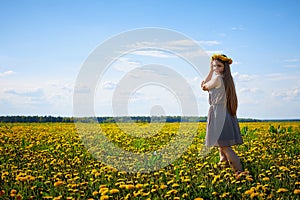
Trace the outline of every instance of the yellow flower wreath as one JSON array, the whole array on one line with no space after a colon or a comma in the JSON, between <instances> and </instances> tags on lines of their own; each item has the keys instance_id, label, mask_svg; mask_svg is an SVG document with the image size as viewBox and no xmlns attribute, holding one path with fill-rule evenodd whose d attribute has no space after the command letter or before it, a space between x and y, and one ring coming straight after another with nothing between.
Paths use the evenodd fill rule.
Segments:
<instances>
[{"instance_id":1,"label":"yellow flower wreath","mask_svg":"<svg viewBox=\"0 0 300 200\"><path fill-rule=\"evenodd\" d=\"M224 62L229 62L227 63L232 64L232 59L225 56L221 54L214 54L213 56L212 54L211 60L214 60L219 59L223 61Z\"/></svg>"}]
</instances>

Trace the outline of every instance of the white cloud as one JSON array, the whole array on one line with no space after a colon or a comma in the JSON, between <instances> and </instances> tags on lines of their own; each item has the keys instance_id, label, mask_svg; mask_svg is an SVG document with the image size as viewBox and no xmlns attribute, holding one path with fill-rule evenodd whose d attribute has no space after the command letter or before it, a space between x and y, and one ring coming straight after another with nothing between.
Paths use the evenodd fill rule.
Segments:
<instances>
[{"instance_id":1,"label":"white cloud","mask_svg":"<svg viewBox=\"0 0 300 200\"><path fill-rule=\"evenodd\" d=\"M252 74L241 74L237 72L233 72L235 73L232 73L233 78L237 81L243 81L241 82L251 81L258 78L258 75Z\"/></svg>"},{"instance_id":2,"label":"white cloud","mask_svg":"<svg viewBox=\"0 0 300 200\"><path fill-rule=\"evenodd\" d=\"M15 72L11 70L7 71L6 71L2 73L0 73L0 78L6 76L10 75L15 74Z\"/></svg>"},{"instance_id":3,"label":"white cloud","mask_svg":"<svg viewBox=\"0 0 300 200\"><path fill-rule=\"evenodd\" d=\"M222 54L225 52L222 50L208 50L206 51L209 55L218 54Z\"/></svg>"},{"instance_id":4,"label":"white cloud","mask_svg":"<svg viewBox=\"0 0 300 200\"><path fill-rule=\"evenodd\" d=\"M208 40L206 41L199 41L197 42L201 45L208 46L212 46L222 44L218 41L212 40Z\"/></svg>"},{"instance_id":5,"label":"white cloud","mask_svg":"<svg viewBox=\"0 0 300 200\"><path fill-rule=\"evenodd\" d=\"M103 83L102 88L108 90L116 89L114 88L118 85L114 82L112 81L107 81Z\"/></svg>"},{"instance_id":6,"label":"white cloud","mask_svg":"<svg viewBox=\"0 0 300 200\"><path fill-rule=\"evenodd\" d=\"M272 96L283 99L284 100L290 101L293 100L299 100L300 98L300 86L297 86L297 87L284 91L278 91L272 92Z\"/></svg>"},{"instance_id":7,"label":"white cloud","mask_svg":"<svg viewBox=\"0 0 300 200\"><path fill-rule=\"evenodd\" d=\"M287 68L297 68L299 66L295 65L289 64L291 65L285 65L282 67Z\"/></svg>"},{"instance_id":8,"label":"white cloud","mask_svg":"<svg viewBox=\"0 0 300 200\"><path fill-rule=\"evenodd\" d=\"M177 53L179 53L183 56L189 57L193 57L201 55L205 55L205 51L199 52L199 51L198 45L199 47L198 41L185 39L181 40L168 40L164 42L138 42L133 44L128 48L139 50L146 51L141 53L144 55L159 57L166 57L166 54L157 53L163 50L173 51ZM218 43L217 41L199 41L203 43L205 43L211 45L209 46L214 45ZM154 52L154 51L158 51L156 50L160 50L158 52ZM151 52L152 49L153 52ZM170 56L169 54L168 57Z\"/></svg>"},{"instance_id":9,"label":"white cloud","mask_svg":"<svg viewBox=\"0 0 300 200\"><path fill-rule=\"evenodd\" d=\"M240 26L232 27L231 30L236 31L240 31L244 30L244 27L242 25L238 25Z\"/></svg>"},{"instance_id":10,"label":"white cloud","mask_svg":"<svg viewBox=\"0 0 300 200\"><path fill-rule=\"evenodd\" d=\"M298 79L298 76L292 75L288 75L281 73L274 73L270 74L267 74L266 76L268 80L275 81L289 80L294 79Z\"/></svg>"},{"instance_id":11,"label":"white cloud","mask_svg":"<svg viewBox=\"0 0 300 200\"><path fill-rule=\"evenodd\" d=\"M245 93L243 92L248 93L255 93L259 91L261 91L257 88L241 88L237 91L240 93Z\"/></svg>"},{"instance_id":12,"label":"white cloud","mask_svg":"<svg viewBox=\"0 0 300 200\"><path fill-rule=\"evenodd\" d=\"M176 57L172 54L168 53L164 51L152 50L137 50L139 51L134 51L132 54L143 56L149 56L154 57L165 58Z\"/></svg>"},{"instance_id":13,"label":"white cloud","mask_svg":"<svg viewBox=\"0 0 300 200\"><path fill-rule=\"evenodd\" d=\"M233 61L232 65L238 65L243 64L241 62L237 61Z\"/></svg>"},{"instance_id":14,"label":"white cloud","mask_svg":"<svg viewBox=\"0 0 300 200\"><path fill-rule=\"evenodd\" d=\"M122 57L118 59L112 64L112 67L118 71L123 72L128 72L134 69L135 68L142 66L140 65L142 64L136 61L133 61L126 57Z\"/></svg>"},{"instance_id":15,"label":"white cloud","mask_svg":"<svg viewBox=\"0 0 300 200\"><path fill-rule=\"evenodd\" d=\"M43 96L44 93L42 89L40 88L29 88L31 89L20 90L10 89L6 89L5 88L4 93L9 94L20 96L27 97L39 97Z\"/></svg>"},{"instance_id":16,"label":"white cloud","mask_svg":"<svg viewBox=\"0 0 300 200\"><path fill-rule=\"evenodd\" d=\"M288 59L284 60L284 62L291 63L299 62L299 59L297 58L291 58L293 59Z\"/></svg>"}]
</instances>

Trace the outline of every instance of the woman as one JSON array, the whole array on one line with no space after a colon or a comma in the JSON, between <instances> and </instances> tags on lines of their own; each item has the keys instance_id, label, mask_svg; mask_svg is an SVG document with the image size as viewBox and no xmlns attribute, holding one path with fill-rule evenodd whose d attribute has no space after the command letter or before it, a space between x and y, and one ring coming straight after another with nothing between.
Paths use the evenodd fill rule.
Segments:
<instances>
[{"instance_id":1,"label":"woman","mask_svg":"<svg viewBox=\"0 0 300 200\"><path fill-rule=\"evenodd\" d=\"M234 82L230 70L230 64L232 64L232 59L222 54L216 54L212 56L210 70L209 74L201 84L202 89L209 92L209 101L210 105L207 122L206 135L206 145L219 147L220 162L228 162L236 174L237 180L243 174L248 174L244 172L239 158L231 147L231 146L241 144L243 143L236 115L237 107L238 103L236 93ZM215 76L213 76L215 72Z\"/></svg>"}]
</instances>

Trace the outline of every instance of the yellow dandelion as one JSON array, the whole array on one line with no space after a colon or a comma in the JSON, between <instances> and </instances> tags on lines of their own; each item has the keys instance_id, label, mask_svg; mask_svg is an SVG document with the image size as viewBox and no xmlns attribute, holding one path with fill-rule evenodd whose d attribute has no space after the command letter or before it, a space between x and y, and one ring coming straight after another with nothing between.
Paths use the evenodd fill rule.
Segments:
<instances>
[{"instance_id":1,"label":"yellow dandelion","mask_svg":"<svg viewBox=\"0 0 300 200\"><path fill-rule=\"evenodd\" d=\"M109 196L108 195L104 195L100 197L100 200L108 200L109 198Z\"/></svg>"},{"instance_id":2,"label":"yellow dandelion","mask_svg":"<svg viewBox=\"0 0 300 200\"><path fill-rule=\"evenodd\" d=\"M265 181L269 181L271 179L267 177L265 177L261 180Z\"/></svg>"},{"instance_id":3,"label":"yellow dandelion","mask_svg":"<svg viewBox=\"0 0 300 200\"><path fill-rule=\"evenodd\" d=\"M93 175L97 173L97 170L96 169L92 169L91 174Z\"/></svg>"},{"instance_id":4,"label":"yellow dandelion","mask_svg":"<svg viewBox=\"0 0 300 200\"><path fill-rule=\"evenodd\" d=\"M259 193L257 192L255 192L251 194L250 197L252 199L257 196L259 196Z\"/></svg>"},{"instance_id":5,"label":"yellow dandelion","mask_svg":"<svg viewBox=\"0 0 300 200\"><path fill-rule=\"evenodd\" d=\"M127 185L123 184L118 187L121 189L123 189L127 187Z\"/></svg>"},{"instance_id":6,"label":"yellow dandelion","mask_svg":"<svg viewBox=\"0 0 300 200\"><path fill-rule=\"evenodd\" d=\"M283 166L281 166L278 168L282 171L290 171L287 167Z\"/></svg>"},{"instance_id":7,"label":"yellow dandelion","mask_svg":"<svg viewBox=\"0 0 300 200\"><path fill-rule=\"evenodd\" d=\"M212 181L212 184L216 183L220 178L220 175L216 175Z\"/></svg>"},{"instance_id":8,"label":"yellow dandelion","mask_svg":"<svg viewBox=\"0 0 300 200\"><path fill-rule=\"evenodd\" d=\"M92 194L94 196L96 196L100 193L98 191L94 191Z\"/></svg>"},{"instance_id":9,"label":"yellow dandelion","mask_svg":"<svg viewBox=\"0 0 300 200\"><path fill-rule=\"evenodd\" d=\"M16 179L22 182L26 181L27 179L27 177L25 177L19 176L21 177L17 177Z\"/></svg>"},{"instance_id":10,"label":"yellow dandelion","mask_svg":"<svg viewBox=\"0 0 300 200\"><path fill-rule=\"evenodd\" d=\"M167 189L165 188L169 187L163 184L160 186L160 189Z\"/></svg>"},{"instance_id":11,"label":"yellow dandelion","mask_svg":"<svg viewBox=\"0 0 300 200\"><path fill-rule=\"evenodd\" d=\"M136 184L135 188L136 187L138 189L139 189L143 188L143 184Z\"/></svg>"},{"instance_id":12,"label":"yellow dandelion","mask_svg":"<svg viewBox=\"0 0 300 200\"><path fill-rule=\"evenodd\" d=\"M203 198L197 197L199 198L195 198L194 200L205 200Z\"/></svg>"},{"instance_id":13,"label":"yellow dandelion","mask_svg":"<svg viewBox=\"0 0 300 200\"><path fill-rule=\"evenodd\" d=\"M13 189L12 189L10 193L12 194L16 194L17 192L17 190Z\"/></svg>"},{"instance_id":14,"label":"yellow dandelion","mask_svg":"<svg viewBox=\"0 0 300 200\"><path fill-rule=\"evenodd\" d=\"M104 188L106 188L106 185L101 185L100 184L99 189Z\"/></svg>"},{"instance_id":15,"label":"yellow dandelion","mask_svg":"<svg viewBox=\"0 0 300 200\"><path fill-rule=\"evenodd\" d=\"M180 197L174 197L174 200L180 200Z\"/></svg>"},{"instance_id":16,"label":"yellow dandelion","mask_svg":"<svg viewBox=\"0 0 300 200\"><path fill-rule=\"evenodd\" d=\"M132 184L128 184L130 185L126 185L126 189L134 189L136 187Z\"/></svg>"},{"instance_id":17,"label":"yellow dandelion","mask_svg":"<svg viewBox=\"0 0 300 200\"><path fill-rule=\"evenodd\" d=\"M287 192L289 191L285 188L280 188L275 192L278 193L282 193Z\"/></svg>"},{"instance_id":18,"label":"yellow dandelion","mask_svg":"<svg viewBox=\"0 0 300 200\"><path fill-rule=\"evenodd\" d=\"M151 189L151 193L153 193L157 191L157 189Z\"/></svg>"},{"instance_id":19,"label":"yellow dandelion","mask_svg":"<svg viewBox=\"0 0 300 200\"><path fill-rule=\"evenodd\" d=\"M54 183L54 186L57 187L64 184L64 182L62 181L58 181Z\"/></svg>"},{"instance_id":20,"label":"yellow dandelion","mask_svg":"<svg viewBox=\"0 0 300 200\"><path fill-rule=\"evenodd\" d=\"M197 186L202 189L207 187L204 185L199 185L201 186Z\"/></svg>"},{"instance_id":21,"label":"yellow dandelion","mask_svg":"<svg viewBox=\"0 0 300 200\"><path fill-rule=\"evenodd\" d=\"M53 199L53 196L43 196L43 199Z\"/></svg>"},{"instance_id":22,"label":"yellow dandelion","mask_svg":"<svg viewBox=\"0 0 300 200\"><path fill-rule=\"evenodd\" d=\"M216 192L212 192L212 195L217 196L219 194Z\"/></svg>"},{"instance_id":23,"label":"yellow dandelion","mask_svg":"<svg viewBox=\"0 0 300 200\"><path fill-rule=\"evenodd\" d=\"M142 196L147 196L151 193L149 192L145 193L142 193Z\"/></svg>"},{"instance_id":24,"label":"yellow dandelion","mask_svg":"<svg viewBox=\"0 0 300 200\"><path fill-rule=\"evenodd\" d=\"M177 192L177 190L173 189L167 192L168 195L172 194L176 194Z\"/></svg>"},{"instance_id":25,"label":"yellow dandelion","mask_svg":"<svg viewBox=\"0 0 300 200\"><path fill-rule=\"evenodd\" d=\"M111 194L119 193L119 190L117 189L111 189L110 191L110 195Z\"/></svg>"},{"instance_id":26,"label":"yellow dandelion","mask_svg":"<svg viewBox=\"0 0 300 200\"><path fill-rule=\"evenodd\" d=\"M182 196L182 198L184 198L188 197L188 194L186 193L185 192Z\"/></svg>"},{"instance_id":27,"label":"yellow dandelion","mask_svg":"<svg viewBox=\"0 0 300 200\"><path fill-rule=\"evenodd\" d=\"M300 189L295 189L293 193L296 195L299 195L300 193Z\"/></svg>"},{"instance_id":28,"label":"yellow dandelion","mask_svg":"<svg viewBox=\"0 0 300 200\"><path fill-rule=\"evenodd\" d=\"M254 179L250 177L246 177L246 180L250 182L254 181L252 180Z\"/></svg>"},{"instance_id":29,"label":"yellow dandelion","mask_svg":"<svg viewBox=\"0 0 300 200\"><path fill-rule=\"evenodd\" d=\"M174 188L175 187L179 187L179 184L175 183L171 186Z\"/></svg>"},{"instance_id":30,"label":"yellow dandelion","mask_svg":"<svg viewBox=\"0 0 300 200\"><path fill-rule=\"evenodd\" d=\"M219 196L222 198L229 196L230 193L228 192L226 192L221 195Z\"/></svg>"},{"instance_id":31,"label":"yellow dandelion","mask_svg":"<svg viewBox=\"0 0 300 200\"><path fill-rule=\"evenodd\" d=\"M254 189L252 188L250 189L244 192L246 193L243 194L250 195L253 193L254 193Z\"/></svg>"},{"instance_id":32,"label":"yellow dandelion","mask_svg":"<svg viewBox=\"0 0 300 200\"><path fill-rule=\"evenodd\" d=\"M133 195L135 197L136 197L143 194L141 191L135 192L134 190Z\"/></svg>"}]
</instances>

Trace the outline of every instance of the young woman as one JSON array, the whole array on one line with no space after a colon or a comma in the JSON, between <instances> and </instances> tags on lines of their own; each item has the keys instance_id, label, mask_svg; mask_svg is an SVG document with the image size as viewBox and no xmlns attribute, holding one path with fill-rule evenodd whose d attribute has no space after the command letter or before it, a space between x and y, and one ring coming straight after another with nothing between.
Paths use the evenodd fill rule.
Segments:
<instances>
[{"instance_id":1,"label":"young woman","mask_svg":"<svg viewBox=\"0 0 300 200\"><path fill-rule=\"evenodd\" d=\"M222 54L216 54L212 56L210 70L209 74L201 84L202 89L209 92L209 101L210 105L207 122L206 135L206 145L219 147L220 162L228 162L236 174L237 180L243 174L248 174L244 172L239 158L231 147L231 146L241 144L243 144L236 114L238 104L234 82L230 70L230 64L232 63L232 59Z\"/></svg>"}]
</instances>

